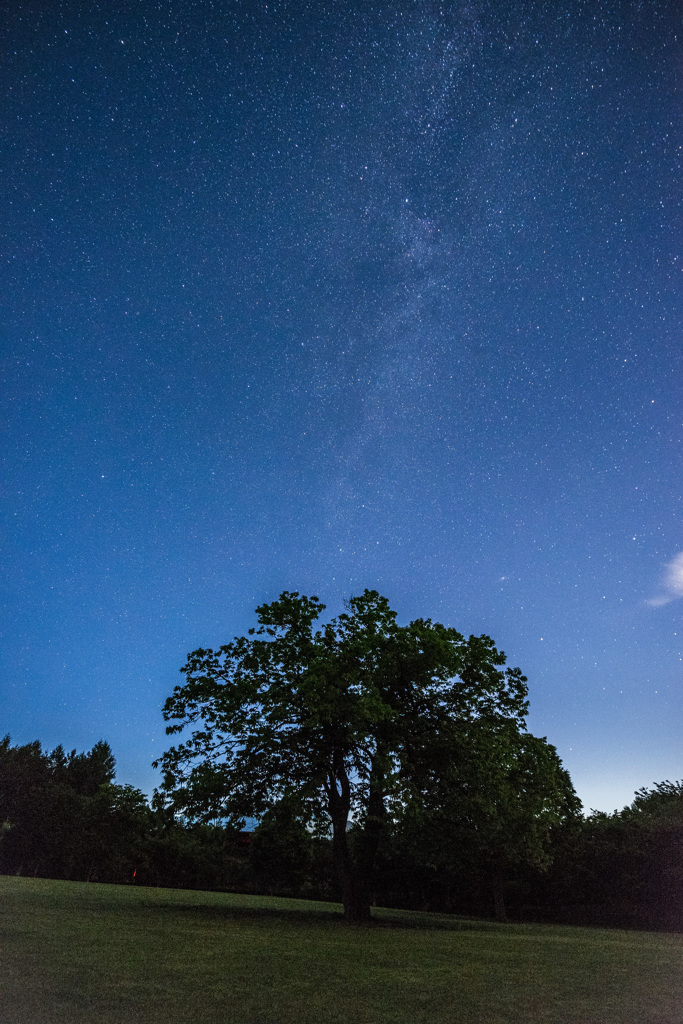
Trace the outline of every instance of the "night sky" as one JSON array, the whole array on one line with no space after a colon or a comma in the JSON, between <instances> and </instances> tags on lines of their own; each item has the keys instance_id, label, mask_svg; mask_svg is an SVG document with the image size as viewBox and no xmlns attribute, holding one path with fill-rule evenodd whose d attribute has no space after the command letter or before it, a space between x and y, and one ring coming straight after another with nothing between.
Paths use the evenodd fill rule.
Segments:
<instances>
[{"instance_id":1,"label":"night sky","mask_svg":"<svg viewBox=\"0 0 683 1024\"><path fill-rule=\"evenodd\" d=\"M468 633L487 633L530 678L530 730L555 744L587 809L623 807L640 786L683 777L683 611L681 258L681 20L672 2L332 2L42 3L13 3L2 27L1 259L2 451L0 734L83 750L104 737L118 760L118 780L151 792L159 777L150 764L168 745L160 709L191 649L222 644L254 623L254 608L286 589L320 596L332 615L367 586L387 596L403 622L426 615Z\"/></svg>"}]
</instances>

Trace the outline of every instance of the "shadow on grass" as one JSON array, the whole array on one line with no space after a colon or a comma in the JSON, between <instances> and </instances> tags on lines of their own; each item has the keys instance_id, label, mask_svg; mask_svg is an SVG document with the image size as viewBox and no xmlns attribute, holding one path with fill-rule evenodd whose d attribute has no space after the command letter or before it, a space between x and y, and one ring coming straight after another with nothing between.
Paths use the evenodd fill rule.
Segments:
<instances>
[{"instance_id":1,"label":"shadow on grass","mask_svg":"<svg viewBox=\"0 0 683 1024\"><path fill-rule=\"evenodd\" d=\"M295 923L318 924L344 924L343 919L339 911L319 911L251 906L222 906L207 904L180 905L173 903L160 903L158 909L166 912L178 914L185 917L193 916L206 920L238 921L261 920L271 922L277 920Z\"/></svg>"},{"instance_id":2,"label":"shadow on grass","mask_svg":"<svg viewBox=\"0 0 683 1024\"><path fill-rule=\"evenodd\" d=\"M412 930L466 931L499 931L508 927L492 921L426 912L405 912L386 909L382 909L377 912L382 916L373 918L373 923L384 928L396 928Z\"/></svg>"},{"instance_id":3,"label":"shadow on grass","mask_svg":"<svg viewBox=\"0 0 683 1024\"><path fill-rule=\"evenodd\" d=\"M274 923L278 921L296 924L329 927L349 928L457 931L499 931L503 926L494 922L425 912L412 912L382 908L374 909L371 921L360 925L347 925L339 909L322 910L318 909L264 906L219 906L212 904L179 905L174 903L158 904L158 909L186 917L192 916L205 920L232 922L260 921Z\"/></svg>"}]
</instances>

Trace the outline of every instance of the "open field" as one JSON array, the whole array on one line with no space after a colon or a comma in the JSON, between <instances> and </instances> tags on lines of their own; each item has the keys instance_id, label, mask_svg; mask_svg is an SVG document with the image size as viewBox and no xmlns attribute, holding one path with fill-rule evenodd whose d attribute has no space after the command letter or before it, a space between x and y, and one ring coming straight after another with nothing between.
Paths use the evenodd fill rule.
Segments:
<instances>
[{"instance_id":1,"label":"open field","mask_svg":"<svg viewBox=\"0 0 683 1024\"><path fill-rule=\"evenodd\" d=\"M442 1024L683 1024L683 936L531 925L504 925L396 911L376 911L377 926L351 930L342 924L338 906L320 903L196 892L50 881L0 876L0 1021L4 1024L171 1024L186 1022L193 1024L323 1024Z\"/></svg>"}]
</instances>

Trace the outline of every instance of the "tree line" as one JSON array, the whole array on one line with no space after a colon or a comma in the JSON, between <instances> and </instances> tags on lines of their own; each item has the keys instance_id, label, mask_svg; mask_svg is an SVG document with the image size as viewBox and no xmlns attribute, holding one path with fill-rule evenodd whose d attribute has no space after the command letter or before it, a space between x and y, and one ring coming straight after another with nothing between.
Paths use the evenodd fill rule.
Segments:
<instances>
[{"instance_id":1,"label":"tree line","mask_svg":"<svg viewBox=\"0 0 683 1024\"><path fill-rule=\"evenodd\" d=\"M285 803L267 813L253 831L239 831L220 824L192 823L177 817L159 792L150 802L139 790L114 784L115 762L107 742L98 743L87 753L42 750L38 742L14 747L7 736L0 744L0 873L74 880L244 892L333 900L340 898L329 837L314 835ZM544 865L506 863L504 896L509 919L679 930L683 929L683 783L663 782L637 793L632 804L620 812L573 816L550 832ZM382 842L373 881L373 902L381 905L494 917L496 912L491 861L480 855L479 838L470 843L464 829L448 863L430 847L430 834L405 831ZM358 838L352 825L348 837L352 846Z\"/></svg>"},{"instance_id":2,"label":"tree line","mask_svg":"<svg viewBox=\"0 0 683 1024\"><path fill-rule=\"evenodd\" d=\"M683 784L664 782L636 794L633 804L619 813L585 815L554 746L526 731L527 681L486 636L466 638L453 629L421 619L400 627L385 598L366 590L337 618L318 626L323 604L291 592L257 610L257 627L216 651L199 649L188 656L183 685L176 687L163 708L170 735L191 731L159 759L164 781L150 803L139 790L116 784L113 753L103 740L86 753L42 750L39 743L13 747L8 736L0 745L0 872L71 879L271 893L342 901L349 923L368 921L373 904L518 919L675 929L683 927ZM248 819L259 821L251 831L243 830Z\"/></svg>"}]
</instances>

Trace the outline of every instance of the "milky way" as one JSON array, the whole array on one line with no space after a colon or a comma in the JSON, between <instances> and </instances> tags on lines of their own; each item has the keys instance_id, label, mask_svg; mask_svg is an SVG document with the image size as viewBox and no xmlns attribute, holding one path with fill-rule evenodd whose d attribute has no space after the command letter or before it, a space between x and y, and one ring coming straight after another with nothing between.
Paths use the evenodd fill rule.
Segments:
<instances>
[{"instance_id":1,"label":"milky way","mask_svg":"<svg viewBox=\"0 0 683 1024\"><path fill-rule=\"evenodd\" d=\"M149 765L166 743L159 709L190 649L222 642L250 626L254 607L286 589L318 594L332 613L366 586L386 593L402 620L427 615L468 632L487 632L530 677L531 729L556 744L586 805L608 809L628 802L635 788L681 775L681 396L679 20L666 2L316 4L174 3L121 13L67 3L14 9L3 24L4 149L0 198L5 237L1 315L5 425L3 507L2 724L15 740L85 748L103 736L114 748L122 780L150 790L157 780Z\"/></svg>"}]
</instances>

